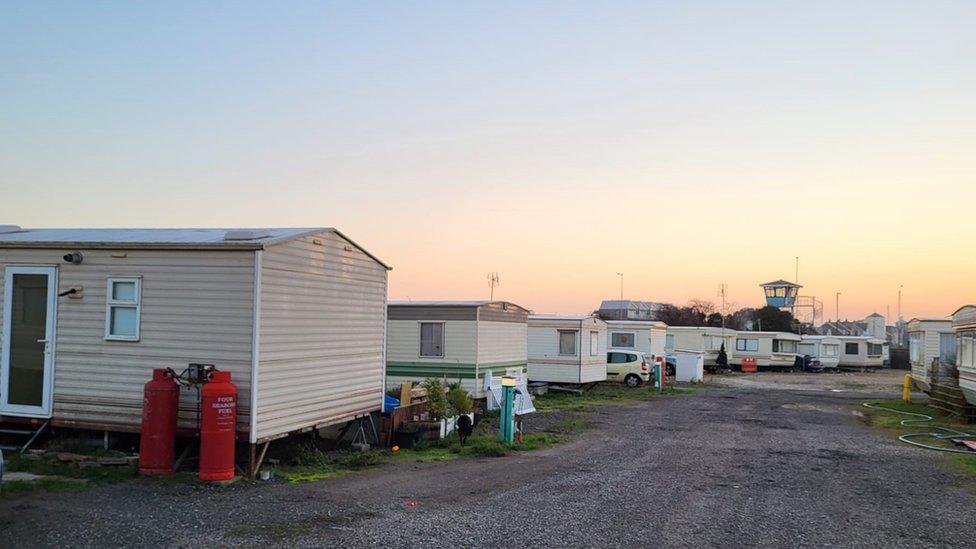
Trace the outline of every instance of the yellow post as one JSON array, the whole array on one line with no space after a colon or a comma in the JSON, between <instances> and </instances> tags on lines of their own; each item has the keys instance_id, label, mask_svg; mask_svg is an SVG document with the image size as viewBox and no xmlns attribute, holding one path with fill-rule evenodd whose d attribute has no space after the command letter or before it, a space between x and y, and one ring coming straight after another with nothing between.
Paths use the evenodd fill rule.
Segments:
<instances>
[{"instance_id":1,"label":"yellow post","mask_svg":"<svg viewBox=\"0 0 976 549\"><path fill-rule=\"evenodd\" d=\"M400 402L400 406L406 406L411 404L411 397L412 381L406 381L401 384Z\"/></svg>"},{"instance_id":2,"label":"yellow post","mask_svg":"<svg viewBox=\"0 0 976 549\"><path fill-rule=\"evenodd\" d=\"M907 373L904 377L903 386L903 398L904 402L909 403L911 402L911 374Z\"/></svg>"}]
</instances>

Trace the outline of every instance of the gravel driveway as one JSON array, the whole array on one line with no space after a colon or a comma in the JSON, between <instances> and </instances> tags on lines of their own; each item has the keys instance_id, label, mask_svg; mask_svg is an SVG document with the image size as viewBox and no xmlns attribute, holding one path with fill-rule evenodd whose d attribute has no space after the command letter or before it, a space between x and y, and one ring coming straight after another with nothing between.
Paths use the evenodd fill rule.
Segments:
<instances>
[{"instance_id":1,"label":"gravel driveway","mask_svg":"<svg viewBox=\"0 0 976 549\"><path fill-rule=\"evenodd\" d=\"M942 455L901 444L889 435L864 426L856 406L868 393L724 387L622 407L597 407L586 416L597 428L568 443L550 449L508 457L419 464L401 462L326 482L295 485L241 484L225 487L139 482L105 486L81 493L39 494L0 502L0 545L7 547L50 546L161 546L248 545L359 547L442 546L632 547L637 546L859 546L918 547L971 546L976 493L973 481L949 469Z\"/></svg>"}]
</instances>

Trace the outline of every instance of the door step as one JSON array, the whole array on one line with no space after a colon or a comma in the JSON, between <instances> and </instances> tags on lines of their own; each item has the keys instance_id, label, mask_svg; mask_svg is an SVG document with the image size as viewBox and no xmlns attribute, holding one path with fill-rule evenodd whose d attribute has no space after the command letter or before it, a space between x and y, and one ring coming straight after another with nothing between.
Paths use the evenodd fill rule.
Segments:
<instances>
[{"instance_id":1,"label":"door step","mask_svg":"<svg viewBox=\"0 0 976 549\"><path fill-rule=\"evenodd\" d=\"M0 449L7 451L25 452L43 432L47 427L50 421L45 421L34 428L0 428L0 434L3 438L0 442Z\"/></svg>"}]
</instances>

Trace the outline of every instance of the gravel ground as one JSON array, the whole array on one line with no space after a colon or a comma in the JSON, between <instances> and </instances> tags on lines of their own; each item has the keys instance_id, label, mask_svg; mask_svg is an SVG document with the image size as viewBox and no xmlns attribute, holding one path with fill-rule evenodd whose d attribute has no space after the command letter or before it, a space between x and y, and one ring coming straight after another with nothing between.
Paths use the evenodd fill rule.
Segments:
<instances>
[{"instance_id":1,"label":"gravel ground","mask_svg":"<svg viewBox=\"0 0 976 549\"><path fill-rule=\"evenodd\" d=\"M947 466L944 456L898 443L891 435L866 427L856 408L868 392L724 387L627 406L603 406L583 415L598 428L555 448L502 458L460 460L440 463L399 463L324 482L295 485L240 483L229 488L139 481L68 494L38 494L0 502L0 546L161 546L250 545L363 547L440 546L630 547L635 546L854 546L921 547L971 546L972 517L976 516L976 484Z\"/></svg>"}]
</instances>

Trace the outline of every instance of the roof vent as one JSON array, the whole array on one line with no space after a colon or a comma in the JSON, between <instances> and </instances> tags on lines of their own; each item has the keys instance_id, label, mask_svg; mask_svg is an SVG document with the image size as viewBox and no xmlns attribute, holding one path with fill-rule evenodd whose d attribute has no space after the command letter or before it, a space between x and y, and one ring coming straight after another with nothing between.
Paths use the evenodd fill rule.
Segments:
<instances>
[{"instance_id":1,"label":"roof vent","mask_svg":"<svg viewBox=\"0 0 976 549\"><path fill-rule=\"evenodd\" d=\"M4 234L11 233L20 232L24 229L17 225L0 225L0 234Z\"/></svg>"},{"instance_id":2,"label":"roof vent","mask_svg":"<svg viewBox=\"0 0 976 549\"><path fill-rule=\"evenodd\" d=\"M270 237L271 235L270 231L266 229L237 229L235 230L230 230L225 232L224 239L226 241L251 240L256 240Z\"/></svg>"}]
</instances>

